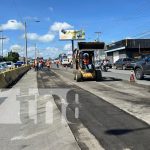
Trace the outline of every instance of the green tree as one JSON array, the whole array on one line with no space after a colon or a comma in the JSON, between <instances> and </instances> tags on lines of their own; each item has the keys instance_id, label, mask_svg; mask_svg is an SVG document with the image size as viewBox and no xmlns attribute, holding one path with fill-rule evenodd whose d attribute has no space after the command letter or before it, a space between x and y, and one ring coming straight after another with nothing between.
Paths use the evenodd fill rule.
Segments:
<instances>
[{"instance_id":1,"label":"green tree","mask_svg":"<svg viewBox=\"0 0 150 150\"><path fill-rule=\"evenodd\" d=\"M8 57L4 57L4 60L7 61L13 61L15 64L19 59L19 53L15 52L11 52L13 51L9 52L8 53Z\"/></svg>"}]
</instances>

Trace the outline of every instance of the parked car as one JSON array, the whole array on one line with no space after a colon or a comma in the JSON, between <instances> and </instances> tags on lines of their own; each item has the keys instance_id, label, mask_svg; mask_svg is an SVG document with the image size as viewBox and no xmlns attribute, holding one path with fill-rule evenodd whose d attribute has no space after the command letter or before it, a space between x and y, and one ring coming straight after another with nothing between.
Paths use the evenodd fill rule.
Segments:
<instances>
[{"instance_id":1,"label":"parked car","mask_svg":"<svg viewBox=\"0 0 150 150\"><path fill-rule=\"evenodd\" d=\"M131 63L135 62L134 61L133 59L129 58L121 58L117 60L114 64L116 69L123 69L124 70L129 69L133 69L133 65Z\"/></svg>"},{"instance_id":2,"label":"parked car","mask_svg":"<svg viewBox=\"0 0 150 150\"><path fill-rule=\"evenodd\" d=\"M6 70L6 67L5 69L1 63L0 64L0 72L2 72Z\"/></svg>"},{"instance_id":3,"label":"parked car","mask_svg":"<svg viewBox=\"0 0 150 150\"><path fill-rule=\"evenodd\" d=\"M134 70L136 79L140 80L144 78L144 75L150 75L150 55L144 55L146 56L141 58L143 59L141 59L135 63L135 65Z\"/></svg>"},{"instance_id":4,"label":"parked car","mask_svg":"<svg viewBox=\"0 0 150 150\"><path fill-rule=\"evenodd\" d=\"M0 65L0 71L6 71L8 68L7 64L5 63L7 62L1 62Z\"/></svg>"},{"instance_id":5,"label":"parked car","mask_svg":"<svg viewBox=\"0 0 150 150\"><path fill-rule=\"evenodd\" d=\"M15 66L15 64L11 61L10 61L6 62L6 63L9 69L10 68L14 68Z\"/></svg>"},{"instance_id":6,"label":"parked car","mask_svg":"<svg viewBox=\"0 0 150 150\"><path fill-rule=\"evenodd\" d=\"M24 65L24 62L22 61L18 61L15 63L15 67L20 67Z\"/></svg>"}]
</instances>

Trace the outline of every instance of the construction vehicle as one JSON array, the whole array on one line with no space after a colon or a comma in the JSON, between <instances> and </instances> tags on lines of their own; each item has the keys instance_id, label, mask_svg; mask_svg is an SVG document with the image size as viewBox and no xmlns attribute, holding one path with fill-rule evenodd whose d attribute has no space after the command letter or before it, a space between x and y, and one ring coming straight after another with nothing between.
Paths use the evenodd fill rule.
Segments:
<instances>
[{"instance_id":1,"label":"construction vehicle","mask_svg":"<svg viewBox=\"0 0 150 150\"><path fill-rule=\"evenodd\" d=\"M97 51L104 51L105 43L103 42L78 42L78 47L75 52L75 60L76 70L74 70L74 80L76 80L78 82L89 79L99 81L103 80L102 79L102 72L100 68L96 68L95 65L95 60L96 56L95 55ZM88 53L88 64L85 65L84 61L84 57L85 53L87 55Z\"/></svg>"}]
</instances>

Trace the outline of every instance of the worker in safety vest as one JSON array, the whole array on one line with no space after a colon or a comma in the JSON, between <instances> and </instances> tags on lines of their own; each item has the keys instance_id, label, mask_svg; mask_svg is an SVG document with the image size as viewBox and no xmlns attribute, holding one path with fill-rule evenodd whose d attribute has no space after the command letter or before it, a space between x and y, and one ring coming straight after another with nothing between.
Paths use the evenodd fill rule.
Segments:
<instances>
[{"instance_id":1,"label":"worker in safety vest","mask_svg":"<svg viewBox=\"0 0 150 150\"><path fill-rule=\"evenodd\" d=\"M49 70L51 67L51 61L49 60L47 60L46 65Z\"/></svg>"}]
</instances>

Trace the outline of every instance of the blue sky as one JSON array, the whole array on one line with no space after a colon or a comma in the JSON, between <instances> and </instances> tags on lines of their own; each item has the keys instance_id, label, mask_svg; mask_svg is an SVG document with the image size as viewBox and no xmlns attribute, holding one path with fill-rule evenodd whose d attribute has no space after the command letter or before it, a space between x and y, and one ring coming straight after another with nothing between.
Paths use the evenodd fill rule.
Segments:
<instances>
[{"instance_id":1,"label":"blue sky","mask_svg":"<svg viewBox=\"0 0 150 150\"><path fill-rule=\"evenodd\" d=\"M94 41L97 37L95 33L97 31L103 32L102 33L99 39L107 43L125 38L141 37L141 33L146 33L146 38L150 38L148 34L150 30L150 9L149 11L150 4L150 0L125 0L127 1L121 0L76 0L72 1L68 0L9 0L1 0L0 11L1 9L0 18L0 29L3 30L3 35L7 38L4 43L4 49L5 55L9 50L19 51L20 55L24 56L24 28L23 24L26 20L27 25L28 39L28 55L34 58L34 48L35 42L40 52L40 55L46 57L56 57L59 53L63 52L67 52L70 48L70 41L59 41L58 32L61 28L68 29L73 29L77 30L84 29L86 33L86 41ZM40 22L34 22L40 19Z\"/></svg>"}]
</instances>

